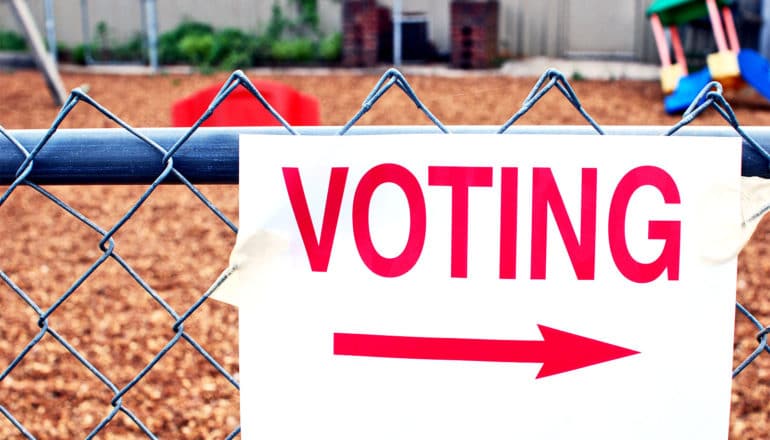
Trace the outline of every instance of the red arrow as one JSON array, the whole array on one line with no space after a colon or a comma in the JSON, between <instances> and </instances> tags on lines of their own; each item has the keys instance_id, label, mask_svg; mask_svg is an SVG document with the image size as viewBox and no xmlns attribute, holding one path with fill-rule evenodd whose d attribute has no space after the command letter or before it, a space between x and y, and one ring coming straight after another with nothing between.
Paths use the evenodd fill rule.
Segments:
<instances>
[{"instance_id":1,"label":"red arrow","mask_svg":"<svg viewBox=\"0 0 770 440\"><path fill-rule=\"evenodd\" d=\"M640 352L537 324L544 339L540 341L444 338L396 336L342 333L334 333L334 355L342 355L395 358L526 363L543 363L536 378L542 378L633 355Z\"/></svg>"}]
</instances>

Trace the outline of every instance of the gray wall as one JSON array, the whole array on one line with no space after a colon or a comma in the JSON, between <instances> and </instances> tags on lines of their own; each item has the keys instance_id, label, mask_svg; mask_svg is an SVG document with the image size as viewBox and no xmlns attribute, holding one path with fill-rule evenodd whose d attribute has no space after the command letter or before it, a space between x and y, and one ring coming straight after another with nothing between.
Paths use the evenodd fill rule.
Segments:
<instances>
[{"instance_id":1,"label":"gray wall","mask_svg":"<svg viewBox=\"0 0 770 440\"><path fill-rule=\"evenodd\" d=\"M590 56L608 58L626 58L656 62L657 57L644 11L652 0L500 0L500 47L502 52L514 56ZM208 22L218 27L231 26L253 31L263 28L270 16L273 0L157 0L160 32L170 30L186 17ZM117 39L126 39L142 29L141 0L88 0L91 29L100 21L105 21ZM428 12L430 38L441 52L449 52L449 0L403 0L404 11ZM70 45L83 42L80 0L54 0L58 39ZM341 1L319 0L322 31L329 32L341 29ZM18 29L7 6L0 0L0 28ZM43 29L43 0L28 0L41 30ZM285 11L292 11L288 0L279 0ZM394 0L379 0L380 4L390 7Z\"/></svg>"},{"instance_id":2,"label":"gray wall","mask_svg":"<svg viewBox=\"0 0 770 440\"><path fill-rule=\"evenodd\" d=\"M264 27L270 17L273 0L157 0L159 32L164 32L173 28L186 18L207 22L217 27L236 27L253 32ZM88 0L88 11L91 33L99 20L107 23L115 38L126 40L142 29L141 0ZM57 36L58 40L70 45L81 43L83 39L80 0L54 0ZM319 0L319 9L322 31L331 32L340 29L341 15L341 4L332 0ZM0 29L18 29L13 16L4 1L0 0ZM44 0L27 0L42 33L44 29ZM279 0L285 13L294 12L288 0Z\"/></svg>"},{"instance_id":3,"label":"gray wall","mask_svg":"<svg viewBox=\"0 0 770 440\"><path fill-rule=\"evenodd\" d=\"M515 56L534 56L624 58L649 61L656 61L657 57L645 11L653 0L502 0L500 22L501 48Z\"/></svg>"}]
</instances>

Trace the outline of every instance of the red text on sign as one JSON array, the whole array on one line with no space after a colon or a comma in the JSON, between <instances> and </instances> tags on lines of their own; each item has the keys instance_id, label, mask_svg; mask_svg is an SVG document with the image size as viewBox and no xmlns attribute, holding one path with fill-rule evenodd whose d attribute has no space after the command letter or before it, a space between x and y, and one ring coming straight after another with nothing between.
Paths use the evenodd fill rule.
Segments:
<instances>
[{"instance_id":1,"label":"red text on sign","mask_svg":"<svg viewBox=\"0 0 770 440\"><path fill-rule=\"evenodd\" d=\"M387 163L374 166L362 176L355 189L352 206L352 229L357 250L362 261L370 271L384 277L398 277L410 271L419 260L425 243L427 220L425 196L419 181L410 170L400 165ZM596 168L581 168L581 192L579 226L570 218L552 170L543 166L532 169L532 182L530 279L546 279L547 269L548 217L553 218L577 279L590 281L595 278L597 227L597 189L598 172ZM681 222L677 220L648 221L648 239L665 241L660 255L653 262L640 262L633 257L628 247L626 219L632 195L642 187L649 186L658 191L666 204L680 204L680 196L675 181L665 170L654 166L640 166L629 171L623 176L614 189L609 209L607 237L613 261L619 272L629 280L640 283L653 282L666 272L668 280L678 280L681 242ZM285 167L282 171L289 200L312 271L326 272L330 260L348 174L348 167L336 167L331 169L320 233L316 234L298 168ZM471 188L493 187L493 167L428 166L428 186L448 188L451 193L450 277L467 278L469 207ZM375 248L370 229L370 207L373 195L379 186L387 183L394 184L404 193L409 211L409 233L402 251L394 257L385 257ZM519 205L518 207L519 172L517 167L502 167L501 172L500 197L499 278L516 279Z\"/></svg>"}]
</instances>

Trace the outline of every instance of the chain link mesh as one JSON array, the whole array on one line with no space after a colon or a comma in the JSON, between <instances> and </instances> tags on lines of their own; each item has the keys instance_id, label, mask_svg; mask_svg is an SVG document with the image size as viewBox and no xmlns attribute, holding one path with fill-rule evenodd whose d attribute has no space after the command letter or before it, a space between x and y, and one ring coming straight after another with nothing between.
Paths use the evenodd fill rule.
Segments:
<instances>
[{"instance_id":1,"label":"chain link mesh","mask_svg":"<svg viewBox=\"0 0 770 440\"><path fill-rule=\"evenodd\" d=\"M184 311L177 311L157 293L116 250L114 237L148 200L160 185L172 181L183 184L234 235L238 230L236 225L224 214L189 180L175 168L174 155L235 89L243 87L254 96L257 104L268 110L288 134L298 134L267 101L242 71L236 71L226 81L207 109L194 125L169 148L164 148L152 139L142 134L79 89L72 92L53 123L35 147L28 151L8 130L0 126L0 135L16 147L23 158L19 163L15 179L0 196L0 210L19 186L29 187L99 236L98 247L102 254L47 308L41 306L0 267L0 278L29 308L37 318L37 333L0 373L0 391L5 379L21 365L22 360L48 335L59 344L87 371L108 389L112 397L104 403L107 415L97 423L85 438L89 439L99 435L118 413L126 415L147 438L158 438L148 426L124 401L125 395L135 388L174 346L184 341L200 356L200 361L209 364L237 391L240 386L234 374L228 371L185 330L184 324L208 299L230 272L225 272ZM30 174L35 166L35 159L74 108L80 105L89 106L130 134L156 153L164 169L122 216L111 226L100 226L64 201L29 179ZM51 325L50 319L90 276L108 260L114 260L153 301L157 307L173 319L172 336L144 367L137 371L131 380L122 385L110 379L110 371L102 371ZM770 161L770 154L742 129L732 109L723 96L721 84L713 82L705 87L685 112L681 120L662 135L673 135L708 109L713 109L761 156ZM517 111L494 132L503 134L555 87L600 136L604 131L582 106L572 87L562 73L549 68L538 80ZM339 131L338 135L344 135L394 86L402 91L441 133L451 133L451 129L439 121L421 101L404 76L398 70L390 69L381 78L363 102L361 108ZM768 338L770 330L739 302L736 309L756 327L756 348L733 370L733 378L741 373L764 352L770 353ZM0 412L24 438L35 439L30 429L6 407L7 403L0 400ZM236 427L225 437L229 439L240 436L240 427ZM400 133L399 127L393 127L388 133Z\"/></svg>"}]
</instances>

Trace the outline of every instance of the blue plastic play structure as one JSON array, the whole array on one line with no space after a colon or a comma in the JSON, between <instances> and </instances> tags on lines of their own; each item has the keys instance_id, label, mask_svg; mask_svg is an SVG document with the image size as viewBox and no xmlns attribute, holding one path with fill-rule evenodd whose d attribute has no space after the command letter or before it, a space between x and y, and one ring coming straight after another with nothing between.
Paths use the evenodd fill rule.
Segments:
<instances>
[{"instance_id":1,"label":"blue plastic play structure","mask_svg":"<svg viewBox=\"0 0 770 440\"><path fill-rule=\"evenodd\" d=\"M742 49L738 54L738 60L742 78L752 87L766 99L770 100L770 62L755 51L750 49Z\"/></svg>"},{"instance_id":2,"label":"blue plastic play structure","mask_svg":"<svg viewBox=\"0 0 770 440\"><path fill-rule=\"evenodd\" d=\"M738 53L738 62L741 78L765 98L770 100L770 62L755 51L750 49L741 49ZM666 112L670 114L680 113L686 109L699 93L712 79L709 68L704 69L680 78L677 87L673 93L664 98L664 107Z\"/></svg>"},{"instance_id":3,"label":"blue plastic play structure","mask_svg":"<svg viewBox=\"0 0 770 440\"><path fill-rule=\"evenodd\" d=\"M677 87L673 93L664 98L664 107L666 112L670 114L679 113L684 111L696 97L697 95L712 79L708 67L704 69L680 78Z\"/></svg>"},{"instance_id":4,"label":"blue plastic play structure","mask_svg":"<svg viewBox=\"0 0 770 440\"><path fill-rule=\"evenodd\" d=\"M665 111L670 114L683 112L695 100L699 92L712 80L721 82L724 87L734 87L744 84L748 84L764 97L770 101L770 62L753 50L740 48L730 5L734 0L655 0L647 10L661 61L661 87L666 95L664 102ZM687 64L678 31L678 26L705 17L709 17L718 51L707 56L708 67L693 73L687 73ZM672 62L664 29L668 29L676 59Z\"/></svg>"}]
</instances>

